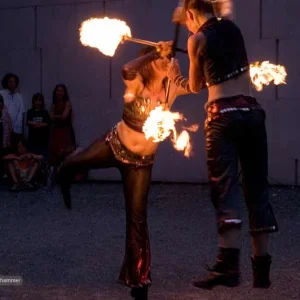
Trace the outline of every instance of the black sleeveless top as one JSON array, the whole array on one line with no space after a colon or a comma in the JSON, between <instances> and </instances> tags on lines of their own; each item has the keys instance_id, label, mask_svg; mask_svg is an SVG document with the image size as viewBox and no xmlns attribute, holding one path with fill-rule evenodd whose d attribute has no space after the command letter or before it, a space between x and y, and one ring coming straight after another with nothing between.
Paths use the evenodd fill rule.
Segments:
<instances>
[{"instance_id":1,"label":"black sleeveless top","mask_svg":"<svg viewBox=\"0 0 300 300\"><path fill-rule=\"evenodd\" d=\"M203 70L204 79L207 86L211 86L238 76L243 73L249 70L249 64L243 36L239 28L229 19L213 17L201 26L198 32L202 32L206 38L206 46L200 59Z\"/></svg>"}]
</instances>

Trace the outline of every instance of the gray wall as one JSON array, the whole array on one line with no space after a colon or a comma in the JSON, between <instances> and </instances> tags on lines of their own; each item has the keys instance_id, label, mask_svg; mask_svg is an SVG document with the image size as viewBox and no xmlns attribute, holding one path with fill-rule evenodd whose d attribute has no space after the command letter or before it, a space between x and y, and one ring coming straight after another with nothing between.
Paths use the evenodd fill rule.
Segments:
<instances>
[{"instance_id":1,"label":"gray wall","mask_svg":"<svg viewBox=\"0 0 300 300\"><path fill-rule=\"evenodd\" d=\"M170 21L173 9L178 2L173 0L126 0L122 1L54 0L0 0L0 24L2 34L0 48L0 76L9 71L19 74L21 81L21 90L25 97L26 108L30 107L32 93L41 91L45 94L47 107L50 108L52 91L56 83L64 82L69 87L74 113L74 121L77 139L82 147L86 146L93 140L102 135L119 120L122 110L122 99L123 87L120 76L120 70L123 63L133 58L139 46L128 42L120 47L113 59L104 56L96 50L82 46L79 42L78 30L81 22L91 17L107 17L123 19L130 26L133 36L154 41L173 39L173 26ZM251 62L266 60L285 65L288 72L288 85L276 88L272 84L259 93L253 92L267 112L267 126L269 138L270 183L295 184L295 159L299 158L300 146L297 131L299 127L299 96L300 91L297 87L299 61L296 56L299 50L299 41L300 31L297 20L300 5L298 0L237 0L236 5L236 20L244 33ZM199 96L190 96L179 98L172 109L182 111L190 124L198 122L200 126L199 131L192 136L194 155L188 159L174 149L168 140L161 144L153 174L153 180L196 182L207 182L203 128L205 113L203 108L207 95L205 91ZM116 170L92 171L90 177L100 179L120 179ZM188 63L185 55L179 54L183 73L187 74ZM180 44L185 47L187 31L182 29Z\"/></svg>"}]
</instances>

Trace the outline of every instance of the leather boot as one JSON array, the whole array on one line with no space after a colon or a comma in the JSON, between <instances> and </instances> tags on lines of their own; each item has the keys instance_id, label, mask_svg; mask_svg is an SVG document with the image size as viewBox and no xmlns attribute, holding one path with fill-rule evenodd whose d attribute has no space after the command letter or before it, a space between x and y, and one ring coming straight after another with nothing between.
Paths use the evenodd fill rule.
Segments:
<instances>
[{"instance_id":1,"label":"leather boot","mask_svg":"<svg viewBox=\"0 0 300 300\"><path fill-rule=\"evenodd\" d=\"M217 262L213 268L206 268L211 272L202 279L193 282L193 285L198 288L208 289L212 289L215 285L223 285L229 287L233 287L238 286L240 281L239 262L240 254L240 250L235 248L219 248L219 252L217 258Z\"/></svg>"},{"instance_id":2,"label":"leather boot","mask_svg":"<svg viewBox=\"0 0 300 300\"><path fill-rule=\"evenodd\" d=\"M269 288L271 284L269 277L270 268L272 261L271 256L268 254L264 256L253 256L251 257L253 273L253 287L256 288Z\"/></svg>"},{"instance_id":3,"label":"leather boot","mask_svg":"<svg viewBox=\"0 0 300 300\"><path fill-rule=\"evenodd\" d=\"M131 291L131 296L136 300L148 300L148 287L140 287L138 288L132 288Z\"/></svg>"}]
</instances>

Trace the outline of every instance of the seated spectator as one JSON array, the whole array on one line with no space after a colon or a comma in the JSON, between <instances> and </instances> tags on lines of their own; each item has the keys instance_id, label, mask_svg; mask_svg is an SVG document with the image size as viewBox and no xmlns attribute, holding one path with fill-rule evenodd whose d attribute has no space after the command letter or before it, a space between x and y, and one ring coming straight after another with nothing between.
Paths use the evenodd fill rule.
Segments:
<instances>
[{"instance_id":1,"label":"seated spectator","mask_svg":"<svg viewBox=\"0 0 300 300\"><path fill-rule=\"evenodd\" d=\"M8 162L8 171L11 178L13 182L13 185L10 190L13 191L20 191L26 189L33 189L37 188L37 177L39 170L40 163L44 157L41 155L37 155L33 153L28 152L24 139L20 139L17 145L17 149L15 154L9 154L3 157L3 161L4 160Z\"/></svg>"},{"instance_id":2,"label":"seated spectator","mask_svg":"<svg viewBox=\"0 0 300 300\"><path fill-rule=\"evenodd\" d=\"M10 151L11 137L12 127L12 123L8 112L6 107L5 107L3 98L1 94L0 95L0 158L5 155L7 155ZM0 174L1 178L2 178L5 172L4 171L4 165L2 160L0 160Z\"/></svg>"},{"instance_id":3,"label":"seated spectator","mask_svg":"<svg viewBox=\"0 0 300 300\"><path fill-rule=\"evenodd\" d=\"M29 129L28 136L28 148L30 152L43 155L44 158L47 162L48 156L49 132L49 123L50 119L48 111L44 107L44 97L42 93L37 93L33 95L32 102L32 108L27 111L27 124Z\"/></svg>"}]
</instances>

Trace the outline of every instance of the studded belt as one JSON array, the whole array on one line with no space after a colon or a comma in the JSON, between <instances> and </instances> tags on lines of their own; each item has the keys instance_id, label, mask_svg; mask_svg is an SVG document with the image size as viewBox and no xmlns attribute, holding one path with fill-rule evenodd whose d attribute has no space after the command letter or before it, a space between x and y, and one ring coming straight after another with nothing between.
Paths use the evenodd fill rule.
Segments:
<instances>
[{"instance_id":1,"label":"studded belt","mask_svg":"<svg viewBox=\"0 0 300 300\"><path fill-rule=\"evenodd\" d=\"M207 81L206 84L208 87L213 85L218 84L222 82L230 79L239 75L244 72L248 71L250 69L249 65L247 66L246 66L239 68L235 70L230 73L224 75L224 76L215 79L211 79L208 83Z\"/></svg>"},{"instance_id":2,"label":"studded belt","mask_svg":"<svg viewBox=\"0 0 300 300\"><path fill-rule=\"evenodd\" d=\"M255 98L253 97L241 95L225 98L223 98L209 102L207 102L205 106L207 113L207 121L210 121L217 118L222 114L235 111L249 111L254 109L263 110L262 108Z\"/></svg>"}]
</instances>

